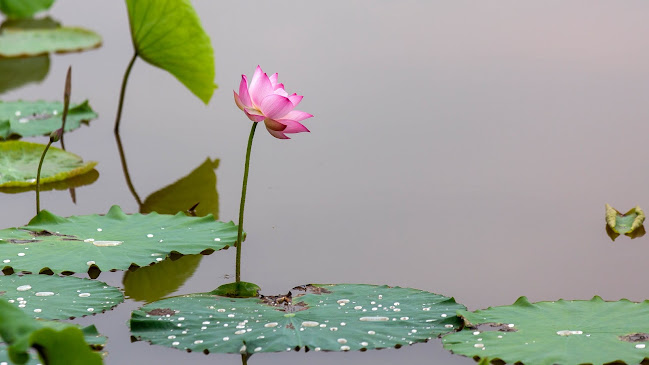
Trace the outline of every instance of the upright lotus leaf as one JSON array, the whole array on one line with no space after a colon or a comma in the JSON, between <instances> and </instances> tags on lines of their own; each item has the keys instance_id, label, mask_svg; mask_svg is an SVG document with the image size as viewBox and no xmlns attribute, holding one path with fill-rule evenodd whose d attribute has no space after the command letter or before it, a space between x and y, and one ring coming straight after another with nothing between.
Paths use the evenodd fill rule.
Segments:
<instances>
[{"instance_id":1,"label":"upright lotus leaf","mask_svg":"<svg viewBox=\"0 0 649 365\"><path fill-rule=\"evenodd\" d=\"M20 141L9 141L5 142L0 142L0 187L14 187L35 186L38 166L45 145ZM41 183L48 183L63 180L86 173L92 170L97 163L93 161L85 162L79 156L51 146L44 161L41 173Z\"/></svg>"},{"instance_id":2,"label":"upright lotus leaf","mask_svg":"<svg viewBox=\"0 0 649 365\"><path fill-rule=\"evenodd\" d=\"M54 2L54 0L0 0L0 11L8 17L11 18L29 18L41 11L49 9Z\"/></svg>"},{"instance_id":3,"label":"upright lotus leaf","mask_svg":"<svg viewBox=\"0 0 649 365\"><path fill-rule=\"evenodd\" d=\"M11 136L18 136L27 137L44 135L48 135L55 130L61 128L62 120L63 106L63 102L48 102L44 101L30 102L25 101L7 102L0 101L0 139L6 139ZM66 132L79 128L82 123L88 124L90 120L97 118L97 115L90 106L87 100L82 103L71 106L68 112L65 129ZM5 127L8 123L9 127Z\"/></svg>"},{"instance_id":4,"label":"upright lotus leaf","mask_svg":"<svg viewBox=\"0 0 649 365\"><path fill-rule=\"evenodd\" d=\"M41 184L40 189L41 192L55 190L65 190L72 189L92 184L99 178L99 172L94 169L81 175L75 176L65 180L45 184ZM36 191L36 185L30 185L32 186L14 187L0 187L0 193L11 194L16 194L25 192Z\"/></svg>"},{"instance_id":5,"label":"upright lotus leaf","mask_svg":"<svg viewBox=\"0 0 649 365\"><path fill-rule=\"evenodd\" d=\"M50 62L49 55L43 55L24 59L6 58L0 58L0 94L23 86L32 83L39 83L43 81L49 72Z\"/></svg>"},{"instance_id":6,"label":"upright lotus leaf","mask_svg":"<svg viewBox=\"0 0 649 365\"><path fill-rule=\"evenodd\" d=\"M623 214L618 211L606 203L606 220L607 224L606 229L607 233L612 240L614 240L621 234L623 234L633 239L633 238L642 237L646 232L643 223L645 219L645 215L642 209L638 206L635 207Z\"/></svg>"},{"instance_id":7,"label":"upright lotus leaf","mask_svg":"<svg viewBox=\"0 0 649 365\"><path fill-rule=\"evenodd\" d=\"M169 258L152 266L142 267L134 271L127 271L124 273L123 282L125 293L129 298L137 301L150 302L160 299L174 292L184 284L194 273L198 267L202 259L203 255L186 255L174 260L174 256Z\"/></svg>"},{"instance_id":8,"label":"upright lotus leaf","mask_svg":"<svg viewBox=\"0 0 649 365\"><path fill-rule=\"evenodd\" d=\"M195 169L188 175L180 179L174 183L148 196L140 207L140 212L143 213L155 212L168 214L174 214L181 211L185 211L197 203L199 203L195 210L196 216L204 216L211 214L218 220L219 208L219 200L218 193L216 189L216 177L215 170L219 164L219 160L212 160L208 157L200 166Z\"/></svg>"},{"instance_id":9,"label":"upright lotus leaf","mask_svg":"<svg viewBox=\"0 0 649 365\"><path fill-rule=\"evenodd\" d=\"M428 340L459 327L460 321L455 315L456 310L466 308L456 303L452 298L414 289L356 284L339 284L335 285L309 285L297 287L285 295L248 298L234 298L217 295L213 292L193 294L170 298L149 304L133 312L130 323L132 333L137 339L149 341L153 344L190 351L251 354L262 352L278 352L302 349L320 351L345 351L398 347Z\"/></svg>"},{"instance_id":10,"label":"upright lotus leaf","mask_svg":"<svg viewBox=\"0 0 649 365\"><path fill-rule=\"evenodd\" d=\"M32 317L46 319L69 319L103 312L123 302L124 298L120 290L99 281L78 278L70 276L65 277L42 275L9 275L0 277L0 297L19 308ZM1 266L10 265L10 259L5 259Z\"/></svg>"},{"instance_id":11,"label":"upright lotus leaf","mask_svg":"<svg viewBox=\"0 0 649 365\"><path fill-rule=\"evenodd\" d=\"M59 53L80 51L99 47L102 42L101 36L94 32L86 29L75 27L61 27L52 29L29 29L5 28L0 35L0 57L27 57L40 55L55 52Z\"/></svg>"},{"instance_id":12,"label":"upright lotus leaf","mask_svg":"<svg viewBox=\"0 0 649 365\"><path fill-rule=\"evenodd\" d=\"M237 234L237 228L232 222L226 223L215 221L212 216L202 217L188 217L181 213L174 215L165 215L153 213L147 215L137 214L127 215L117 206L113 206L106 215L89 215L64 218L43 210L24 227L0 230L0 262L11 260L6 264L14 270L31 272L50 271L55 273L68 272L85 272L90 269L109 270L122 270L135 266L143 266L162 261L171 253L194 254L222 249L234 244Z\"/></svg>"},{"instance_id":13,"label":"upright lotus leaf","mask_svg":"<svg viewBox=\"0 0 649 365\"><path fill-rule=\"evenodd\" d=\"M214 82L215 73L213 49L209 38L202 26L199 18L189 0L126 0L128 11L133 44L137 55L149 63L170 72L194 94L207 104L210 100L216 86Z\"/></svg>"},{"instance_id":14,"label":"upright lotus leaf","mask_svg":"<svg viewBox=\"0 0 649 365\"><path fill-rule=\"evenodd\" d=\"M479 327L449 334L443 337L444 348L467 357L497 359L509 364L519 363L545 365L560 364L564 365L579 364L606 364L613 363L638 364L649 357L649 301L635 303L624 299L616 302L607 302L596 296L592 300L564 301L530 303L525 297L521 297L513 305L490 308L473 312L459 310L458 314L463 318L466 326Z\"/></svg>"},{"instance_id":15,"label":"upright lotus leaf","mask_svg":"<svg viewBox=\"0 0 649 365\"><path fill-rule=\"evenodd\" d=\"M24 364L29 362L32 356L29 351L31 347L37 351L42 363L50 365L91 365L103 363L101 355L93 350L85 340L83 336L94 337L90 342L97 342L98 338L94 325L87 332L72 324L57 322L35 320L15 306L0 298L0 336L7 346L8 357L13 364ZM4 346L0 345L0 359L6 356L3 350Z\"/></svg>"}]
</instances>

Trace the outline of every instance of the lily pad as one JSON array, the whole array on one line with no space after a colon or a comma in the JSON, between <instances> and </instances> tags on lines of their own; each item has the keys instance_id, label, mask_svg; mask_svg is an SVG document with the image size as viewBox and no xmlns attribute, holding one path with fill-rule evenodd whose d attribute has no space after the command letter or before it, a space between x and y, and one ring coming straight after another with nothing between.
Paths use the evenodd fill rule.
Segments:
<instances>
[{"instance_id":1,"label":"lily pad","mask_svg":"<svg viewBox=\"0 0 649 365\"><path fill-rule=\"evenodd\" d=\"M0 58L0 94L23 86L32 83L39 83L45 79L49 71L50 63L49 55L42 55L25 59L4 58Z\"/></svg>"},{"instance_id":2,"label":"lily pad","mask_svg":"<svg viewBox=\"0 0 649 365\"><path fill-rule=\"evenodd\" d=\"M150 302L160 299L174 292L184 284L194 273L198 267L202 259L203 255L187 255L177 258L171 257L154 265L140 268L134 271L125 271L123 279L124 291L129 298L137 301Z\"/></svg>"},{"instance_id":3,"label":"lily pad","mask_svg":"<svg viewBox=\"0 0 649 365\"><path fill-rule=\"evenodd\" d=\"M41 11L49 9L54 2L54 0L0 0L0 11L10 18L28 18Z\"/></svg>"},{"instance_id":4,"label":"lily pad","mask_svg":"<svg viewBox=\"0 0 649 365\"><path fill-rule=\"evenodd\" d=\"M0 230L0 262L7 259L12 260L8 264L14 271L40 272L48 270L55 273L68 272L85 272L95 267L102 271L127 269L131 267L143 266L162 261L171 253L194 254L222 249L234 244L237 236L237 227L232 222L226 223L215 221L212 216L202 217L188 217L181 213L174 215L165 215L153 213L147 215L137 214L127 215L117 206L113 206L106 215L89 215L64 218L43 210L24 227Z\"/></svg>"},{"instance_id":5,"label":"lily pad","mask_svg":"<svg viewBox=\"0 0 649 365\"><path fill-rule=\"evenodd\" d=\"M190 351L251 354L262 352L277 352L290 350L343 351L398 347L428 340L458 328L460 323L454 312L465 307L450 298L416 289L356 284L340 284L336 285L309 285L297 287L286 295L249 298L232 298L215 295L214 292L193 294L175 297L148 304L132 313L130 324L132 333L137 339L149 341L153 344Z\"/></svg>"},{"instance_id":6,"label":"lily pad","mask_svg":"<svg viewBox=\"0 0 649 365\"><path fill-rule=\"evenodd\" d=\"M21 141L8 141L4 142L0 142L0 187L12 187L31 186L36 184L36 175L40 159L45 145ZM86 173L93 169L97 162L92 161L85 162L78 156L55 147L50 147L44 161L41 173L41 183L47 183L64 180L79 175Z\"/></svg>"},{"instance_id":7,"label":"lily pad","mask_svg":"<svg viewBox=\"0 0 649 365\"><path fill-rule=\"evenodd\" d=\"M606 203L606 219L607 225L606 227L607 233L612 240L615 240L621 233L633 239L644 236L646 232L643 223L645 219L645 215L642 209L638 206L635 207L623 214L618 211Z\"/></svg>"},{"instance_id":8,"label":"lily pad","mask_svg":"<svg viewBox=\"0 0 649 365\"><path fill-rule=\"evenodd\" d=\"M564 365L579 364L605 364L617 362L627 364L637 364L649 358L649 301L635 303L624 299L616 302L606 302L598 296L589 301L584 300L529 303L526 297L521 297L513 305L490 308L473 312L458 310L458 315L462 317L466 325L478 329L466 329L443 337L444 348L461 355L477 358L487 358L504 362L545 365L560 364Z\"/></svg>"},{"instance_id":9,"label":"lily pad","mask_svg":"<svg viewBox=\"0 0 649 365\"><path fill-rule=\"evenodd\" d=\"M23 101L9 102L4 102L0 101L0 139L6 139L11 136L18 136L27 137L44 135L48 135L55 130L61 128L62 120L62 115L64 107L62 102L48 102L44 101L30 102ZM90 120L97 118L97 114L92 110L87 100L82 103L70 107L66 120L65 132L79 128L82 123L88 124Z\"/></svg>"},{"instance_id":10,"label":"lily pad","mask_svg":"<svg viewBox=\"0 0 649 365\"><path fill-rule=\"evenodd\" d=\"M219 208L219 197L216 188L217 177L214 170L219 166L219 160L212 160L208 157L203 163L189 174L170 185L149 195L140 207L140 212L143 213L155 212L168 214L174 214L181 211L185 211L195 204L199 203L195 210L196 216L204 216L211 214L218 220Z\"/></svg>"},{"instance_id":11,"label":"lily pad","mask_svg":"<svg viewBox=\"0 0 649 365\"><path fill-rule=\"evenodd\" d=\"M94 32L86 29L75 27L61 27L53 29L29 29L5 28L0 35L0 57L26 57L40 55L54 52L58 53L80 51L95 48L100 46L102 41L101 36Z\"/></svg>"},{"instance_id":12,"label":"lily pad","mask_svg":"<svg viewBox=\"0 0 649 365\"><path fill-rule=\"evenodd\" d=\"M99 172L94 169L81 175L75 176L65 180L40 185L40 191L65 190L72 189L92 184L99 178ZM32 186L20 187L0 187L0 193L13 194L35 191L37 186L33 185Z\"/></svg>"},{"instance_id":13,"label":"lily pad","mask_svg":"<svg viewBox=\"0 0 649 365\"><path fill-rule=\"evenodd\" d=\"M94 350L102 347L105 342L105 338L99 336L94 326L81 329L77 325L59 322L35 320L13 305L0 298L0 336L5 344L0 343L0 361L7 359L16 364L34 363L34 351L29 348L37 350L40 362L50 365L97 365L103 363L101 355Z\"/></svg>"},{"instance_id":14,"label":"lily pad","mask_svg":"<svg viewBox=\"0 0 649 365\"><path fill-rule=\"evenodd\" d=\"M126 0L128 11L133 44L137 54L147 62L171 73L193 93L205 103L209 102L216 87L214 82L215 73L213 49L209 37L203 29L199 18L189 0Z\"/></svg>"},{"instance_id":15,"label":"lily pad","mask_svg":"<svg viewBox=\"0 0 649 365\"><path fill-rule=\"evenodd\" d=\"M65 277L42 275L27 275L21 276L9 275L0 277L0 297L19 308L32 317L46 319L70 319L103 312L123 302L124 298L120 290L99 281L72 277ZM10 259L5 259L1 266L10 265Z\"/></svg>"}]
</instances>

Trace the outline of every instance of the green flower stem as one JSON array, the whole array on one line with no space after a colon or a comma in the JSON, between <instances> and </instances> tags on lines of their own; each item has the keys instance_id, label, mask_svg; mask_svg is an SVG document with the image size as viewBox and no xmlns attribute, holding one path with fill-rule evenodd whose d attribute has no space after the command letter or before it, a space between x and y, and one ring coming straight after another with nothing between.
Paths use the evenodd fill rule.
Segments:
<instances>
[{"instance_id":1,"label":"green flower stem","mask_svg":"<svg viewBox=\"0 0 649 365\"><path fill-rule=\"evenodd\" d=\"M39 162L37 173L36 186L36 213L38 214L40 211L40 179L41 171L45 156L49 148L53 142L53 139L50 138L50 140L46 146L41 156L41 158Z\"/></svg>"},{"instance_id":2,"label":"green flower stem","mask_svg":"<svg viewBox=\"0 0 649 365\"><path fill-rule=\"evenodd\" d=\"M245 166L242 188L240 207L239 215L238 230L238 234L236 244L237 251L236 252L236 282L240 282L241 256L241 252L243 229L243 225L245 201L247 186L248 175L249 171L249 166L252 144L255 132L257 126L257 122L253 122L248 142L246 155Z\"/></svg>"},{"instance_id":3,"label":"green flower stem","mask_svg":"<svg viewBox=\"0 0 649 365\"><path fill-rule=\"evenodd\" d=\"M121 88L117 114L115 124L114 130L115 134L119 133L119 127L120 123L124 99L128 78L134 63L138 55L135 51L134 54L128 65L124 75Z\"/></svg>"}]
</instances>

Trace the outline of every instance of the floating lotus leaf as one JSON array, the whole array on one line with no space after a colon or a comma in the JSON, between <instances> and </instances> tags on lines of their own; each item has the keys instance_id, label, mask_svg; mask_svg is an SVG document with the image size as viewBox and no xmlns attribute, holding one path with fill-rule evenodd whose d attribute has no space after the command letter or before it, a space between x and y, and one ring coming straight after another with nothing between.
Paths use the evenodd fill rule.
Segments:
<instances>
[{"instance_id":1,"label":"floating lotus leaf","mask_svg":"<svg viewBox=\"0 0 649 365\"><path fill-rule=\"evenodd\" d=\"M456 310L466 308L456 303L452 298L414 289L394 287L353 284L311 285L296 287L286 295L249 298L231 298L208 293L200 293L170 298L149 304L133 312L130 323L132 334L137 338L158 345L186 350L207 352L252 354L262 352L276 352L302 349L320 351L343 351L398 347L428 340L459 327L460 321L455 315Z\"/></svg>"},{"instance_id":2,"label":"floating lotus leaf","mask_svg":"<svg viewBox=\"0 0 649 365\"><path fill-rule=\"evenodd\" d=\"M16 364L37 364L44 363L50 365L97 365L103 363L101 355L92 349L101 349L106 340L98 334L95 327L91 326L81 329L77 325L59 322L35 320L13 305L0 298L0 337L5 343L0 343L0 364L7 364L8 360ZM36 350L41 361L36 362Z\"/></svg>"},{"instance_id":3,"label":"floating lotus leaf","mask_svg":"<svg viewBox=\"0 0 649 365\"><path fill-rule=\"evenodd\" d=\"M0 101L0 139L5 139L11 136L18 136L27 137L44 135L48 135L53 131L61 128L62 120L63 106L63 102L48 102L44 101L30 102L23 101L9 102L4 102ZM82 123L88 124L91 119L97 118L97 114L92 110L87 100L80 104L72 105L69 109L65 127L66 132L79 128Z\"/></svg>"},{"instance_id":4,"label":"floating lotus leaf","mask_svg":"<svg viewBox=\"0 0 649 365\"><path fill-rule=\"evenodd\" d=\"M66 190L80 187L92 184L99 178L99 172L94 169L81 175L75 176L65 180L43 184L40 187L40 191L62 190ZM14 194L32 191L36 191L36 185L21 187L0 187L0 193Z\"/></svg>"},{"instance_id":5,"label":"floating lotus leaf","mask_svg":"<svg viewBox=\"0 0 649 365\"><path fill-rule=\"evenodd\" d=\"M20 308L27 314L36 318L49 319L66 319L104 312L122 302L124 298L120 290L99 281L72 277L65 277L42 275L27 275L21 276L9 275L0 277L0 297ZM1 266L10 265L10 259L5 259Z\"/></svg>"},{"instance_id":6,"label":"floating lotus leaf","mask_svg":"<svg viewBox=\"0 0 649 365\"><path fill-rule=\"evenodd\" d=\"M49 54L24 59L4 58L0 58L0 94L10 90L18 88L31 83L38 83L44 80L49 71L50 63Z\"/></svg>"},{"instance_id":7,"label":"floating lotus leaf","mask_svg":"<svg viewBox=\"0 0 649 365\"><path fill-rule=\"evenodd\" d=\"M212 216L202 217L188 217L181 213L174 215L165 215L153 213L147 215L137 214L127 215L117 206L113 206L106 215L89 215L64 218L43 210L24 227L0 230L0 262L11 260L7 265L16 271L36 272L49 270L55 273L68 272L86 272L92 267L103 271L115 269L123 270L133 266L143 266L162 261L172 252L183 254L197 254L205 251L220 250L234 244L237 236L237 227L232 222L226 223L215 221Z\"/></svg>"},{"instance_id":8,"label":"floating lotus leaf","mask_svg":"<svg viewBox=\"0 0 649 365\"><path fill-rule=\"evenodd\" d=\"M192 207L194 204L199 203L195 210L196 216L204 216L211 213L218 220L219 208L219 197L216 188L216 175L214 171L219 166L219 160L212 160L208 157L203 163L189 174L170 185L162 189L155 192L147 197L140 208L140 213L156 212L160 213L173 214L181 211L185 211Z\"/></svg>"},{"instance_id":9,"label":"floating lotus leaf","mask_svg":"<svg viewBox=\"0 0 649 365\"><path fill-rule=\"evenodd\" d=\"M443 336L443 347L457 354L475 358L487 358L493 361L499 359L508 364L519 363L540 365L603 364L613 363L638 364L649 357L649 301L635 303L624 299L616 302L607 302L596 296L591 301L564 301L530 303L525 297L521 297L513 305L490 308L473 312L461 310L457 312L464 320L466 326L477 327Z\"/></svg>"},{"instance_id":10,"label":"floating lotus leaf","mask_svg":"<svg viewBox=\"0 0 649 365\"><path fill-rule=\"evenodd\" d=\"M12 28L6 27L0 34L0 57L25 57L46 54L52 52L71 52L84 50L99 47L102 41L101 36L92 31L75 27L62 27L51 29L24 29Z\"/></svg>"},{"instance_id":11,"label":"floating lotus leaf","mask_svg":"<svg viewBox=\"0 0 649 365\"><path fill-rule=\"evenodd\" d=\"M0 0L0 11L10 18L28 18L41 11L49 9L54 2L54 0Z\"/></svg>"},{"instance_id":12,"label":"floating lotus leaf","mask_svg":"<svg viewBox=\"0 0 649 365\"><path fill-rule=\"evenodd\" d=\"M199 18L189 0L126 0L128 11L133 44L137 54L147 62L171 73L193 93L205 103L209 102L216 86L214 82L215 72L213 51L209 37L203 29Z\"/></svg>"},{"instance_id":13,"label":"floating lotus leaf","mask_svg":"<svg viewBox=\"0 0 649 365\"><path fill-rule=\"evenodd\" d=\"M7 141L5 142L0 142L0 187L14 187L35 186L36 182L38 165L42 154L45 148L45 145L21 141ZM41 184L64 180L91 171L97 163L93 161L85 162L78 156L55 147L50 147L44 161L41 173Z\"/></svg>"},{"instance_id":14,"label":"floating lotus leaf","mask_svg":"<svg viewBox=\"0 0 649 365\"><path fill-rule=\"evenodd\" d=\"M607 233L614 241L621 233L633 239L644 236L646 232L643 223L645 219L645 215L642 209L638 206L635 207L623 214L618 211L606 203L606 219L607 225L606 227Z\"/></svg>"},{"instance_id":15,"label":"floating lotus leaf","mask_svg":"<svg viewBox=\"0 0 649 365\"><path fill-rule=\"evenodd\" d=\"M164 297L174 292L190 278L198 267L202 259L203 255L186 255L174 260L174 256L154 265L140 268L134 271L127 271L124 273L123 282L125 294L130 298L138 301L151 302Z\"/></svg>"}]
</instances>

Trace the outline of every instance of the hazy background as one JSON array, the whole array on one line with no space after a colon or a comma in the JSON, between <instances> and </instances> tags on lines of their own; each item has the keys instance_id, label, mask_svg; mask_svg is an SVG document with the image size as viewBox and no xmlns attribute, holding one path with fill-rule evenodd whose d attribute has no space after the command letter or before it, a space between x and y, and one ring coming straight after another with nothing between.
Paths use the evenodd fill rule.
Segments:
<instances>
[{"instance_id":1,"label":"hazy background","mask_svg":"<svg viewBox=\"0 0 649 365\"><path fill-rule=\"evenodd\" d=\"M451 296L471 310L512 303L522 294L533 300L588 299L597 294L608 300L649 298L645 277L649 238L609 240L604 231L604 203L624 212L637 204L649 208L649 170L645 159L649 128L649 3L642 1L395 1L263 1L219 2L199 0L193 2L214 45L218 88L207 107L172 76L138 59L129 82L121 130L133 183L142 198L181 177L210 157L222 160L217 172L221 220L236 220L245 151L250 122L234 104L232 94L243 73L251 75L258 63L269 74L277 71L288 92L306 95L299 108L316 116L304 122L311 131L281 142L259 128L253 150L246 214L248 236L243 254L243 280L259 283L265 294L277 294L304 283L371 283L411 287ZM112 131L122 75L133 52L124 1L58 1L48 14L65 24L91 28L105 37L102 48L84 53L52 56L50 73L45 81L0 95L1 100L60 100L67 66L73 65L73 101L88 100L101 117L66 137L67 149L99 164L100 178L95 184L77 189L78 204L74 205L66 191L44 192L41 206L63 216L106 212L115 203L134 213L138 208L125 184ZM239 356L191 354L138 342L131 345L126 324L131 311L143 304L129 301L110 312L79 321L96 324L101 333L109 336L107 364L157 363L238 364ZM263 354L252 357L251 364L392 364L397 363L470 364L474 361L445 352L439 340L400 349L353 353ZM234 249L206 256L197 272L177 293L206 292L230 280L223 277L234 272ZM34 193L0 196L1 227L24 225L34 214ZM99 279L120 287L122 273L103 273Z\"/></svg>"}]
</instances>

